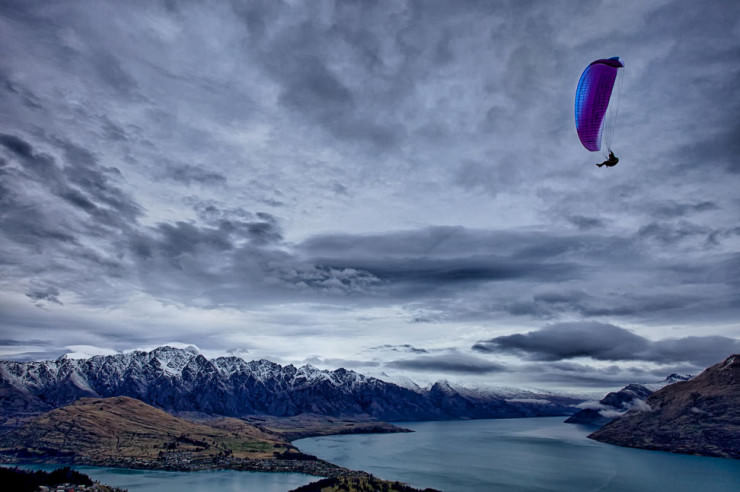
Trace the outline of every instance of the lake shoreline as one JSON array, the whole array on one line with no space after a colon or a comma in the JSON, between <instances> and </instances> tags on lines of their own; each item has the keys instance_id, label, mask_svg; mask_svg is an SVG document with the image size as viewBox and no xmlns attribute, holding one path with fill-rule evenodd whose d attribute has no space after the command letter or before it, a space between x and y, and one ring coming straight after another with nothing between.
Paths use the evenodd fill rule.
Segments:
<instances>
[{"instance_id":1,"label":"lake shoreline","mask_svg":"<svg viewBox=\"0 0 740 492\"><path fill-rule=\"evenodd\" d=\"M294 440L317 436L354 434L401 433L413 431L386 422L356 418L335 418L312 415L303 415L291 417L253 416L237 419L209 416L185 415L176 417L134 399L120 397L111 399L81 399L76 404L48 413L53 417L41 423L56 438L41 443L32 432L30 437L22 435L14 439L10 433L4 434L6 440L0 449L0 463L52 464L186 472L212 470L227 470L284 473L297 473L328 478L369 478L370 474L357 470L351 470L303 453L290 443ZM73 428L82 430L73 435L64 432L77 418L88 417L87 423L93 430L100 419L120 423L119 430L138 437L148 428L141 426L141 415L145 415L147 424L156 426L157 419L167 418L174 422L167 431L133 444L129 442L119 451L117 442L96 441L101 432L85 432L86 426ZM268 449L250 454L240 454L222 443L229 443L232 436L242 435L269 444ZM76 438L78 443L92 441L97 443L97 447L74 445ZM212 431L219 437L216 441L209 437ZM34 421L29 421L24 427L32 426ZM151 451L152 447L161 450L157 453Z\"/></svg>"},{"instance_id":2,"label":"lake shoreline","mask_svg":"<svg viewBox=\"0 0 740 492\"><path fill-rule=\"evenodd\" d=\"M293 442L301 451L348 468L360 468L374 474L379 474L388 480L398 480L418 488L431 487L447 491L462 490L477 492L516 490L531 492L578 490L593 490L597 484L613 492L631 492L637 490L672 490L678 492L693 492L700 489L709 492L734 492L740 476L740 462L736 460L621 447L589 439L589 427L564 423L560 418L537 418L526 419L497 419L453 421L397 422L416 431L401 437L396 435L334 436L310 438ZM712 477L711 484L704 484L706 477Z\"/></svg>"},{"instance_id":3,"label":"lake shoreline","mask_svg":"<svg viewBox=\"0 0 740 492\"><path fill-rule=\"evenodd\" d=\"M33 456L23 456L22 454L0 453L0 466L25 465L82 466L103 467L144 471L196 472L203 471L239 471L273 473L299 473L321 478L368 479L378 478L367 472L341 467L312 455L302 453L295 448L297 452L291 452L284 457L264 458L242 458L218 456L207 460L200 458L190 459L186 456L168 456L167 460L129 457L116 457L94 458L82 456L65 456L52 454ZM345 429L318 429L291 432L289 442L306 438L334 435L407 433L413 430L382 422L367 422L363 425Z\"/></svg>"}]
</instances>

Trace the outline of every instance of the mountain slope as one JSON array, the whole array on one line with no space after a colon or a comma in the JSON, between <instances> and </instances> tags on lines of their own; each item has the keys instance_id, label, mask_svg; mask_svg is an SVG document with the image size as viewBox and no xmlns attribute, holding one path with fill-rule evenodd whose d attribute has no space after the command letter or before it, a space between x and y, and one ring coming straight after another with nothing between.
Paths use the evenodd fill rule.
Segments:
<instances>
[{"instance_id":1,"label":"mountain slope","mask_svg":"<svg viewBox=\"0 0 740 492\"><path fill-rule=\"evenodd\" d=\"M588 425L603 425L637 405L644 401L653 392L641 384L630 384L616 392L611 392L598 402L598 407L594 408L584 408L564 421L567 423L572 423Z\"/></svg>"},{"instance_id":2,"label":"mountain slope","mask_svg":"<svg viewBox=\"0 0 740 492\"><path fill-rule=\"evenodd\" d=\"M618 445L693 454L740 458L740 355L733 355L724 361L709 368L689 381L677 382L653 393L646 401L648 407L645 411L633 410L609 423L589 436L597 440Z\"/></svg>"},{"instance_id":3,"label":"mountain slope","mask_svg":"<svg viewBox=\"0 0 740 492\"><path fill-rule=\"evenodd\" d=\"M0 452L28 457L49 455L105 463L109 460L136 459L168 461L170 457L187 455L189 460L217 456L233 456L237 458L257 458L272 457L274 452L283 452L291 446L278 438L240 421L236 432L195 423L179 418L137 400L126 397L103 398L83 398L70 405L47 412L21 427L0 436Z\"/></svg>"},{"instance_id":4,"label":"mountain slope","mask_svg":"<svg viewBox=\"0 0 740 492\"><path fill-rule=\"evenodd\" d=\"M308 366L297 368L291 365L284 366L265 360L247 362L237 357L222 357L209 360L195 350L161 347L149 352L142 351L77 360L63 357L54 361L26 362L0 361L0 385L10 397L1 403L4 415L12 415L15 408L22 408L24 412L39 412L64 405L82 397L129 396L171 412L200 412L213 415L240 416L254 415L293 416L305 413L333 416L362 416L386 420L415 420L452 418L513 417L544 415L567 415L574 411L570 406L579 400L546 396L552 400L538 403L519 401L491 393L475 394L437 384L428 391L416 391L347 370L324 371Z\"/></svg>"}]
</instances>

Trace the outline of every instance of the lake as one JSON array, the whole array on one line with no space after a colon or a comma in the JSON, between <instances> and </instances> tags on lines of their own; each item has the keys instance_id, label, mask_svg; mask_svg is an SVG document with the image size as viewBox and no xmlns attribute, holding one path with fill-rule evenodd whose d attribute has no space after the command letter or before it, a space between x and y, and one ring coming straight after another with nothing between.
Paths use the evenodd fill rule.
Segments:
<instances>
[{"instance_id":1,"label":"lake","mask_svg":"<svg viewBox=\"0 0 740 492\"><path fill-rule=\"evenodd\" d=\"M648 491L695 492L734 492L740 489L740 460L701 457L618 447L586 439L591 429L582 426L562 423L563 417L543 418L399 423L415 433L346 435L302 439L294 442L302 451L349 468L368 471L383 479L403 481L417 487L433 487L447 492L464 491L550 491L575 492L579 491L620 492ZM232 471L174 472L77 466L75 468L103 483L125 488L132 492L178 492L239 491L284 492L319 478L295 473L267 473ZM24 467L49 470L56 468L49 465Z\"/></svg>"},{"instance_id":2,"label":"lake","mask_svg":"<svg viewBox=\"0 0 740 492\"><path fill-rule=\"evenodd\" d=\"M464 491L609 491L734 492L740 489L740 460L702 457L618 447L590 440L586 437L592 429L577 425L563 423L563 417L542 418L398 423L412 429L415 433L328 436L298 440L293 443L302 451L348 468L365 470L385 479L402 481L416 487L433 487L447 492Z\"/></svg>"}]
</instances>

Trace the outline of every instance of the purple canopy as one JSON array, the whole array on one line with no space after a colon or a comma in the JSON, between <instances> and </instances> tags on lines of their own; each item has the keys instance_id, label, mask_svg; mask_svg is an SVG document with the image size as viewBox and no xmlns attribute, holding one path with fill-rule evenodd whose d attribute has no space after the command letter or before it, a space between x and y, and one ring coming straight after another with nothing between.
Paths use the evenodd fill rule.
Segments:
<instances>
[{"instance_id":1,"label":"purple canopy","mask_svg":"<svg viewBox=\"0 0 740 492\"><path fill-rule=\"evenodd\" d=\"M584 147L591 151L599 151L601 147L601 136L603 120L608 106L618 69L624 66L618 57L606 59L600 59L593 62L585 69L580 78L575 96L575 113L576 127L579 138Z\"/></svg>"}]
</instances>

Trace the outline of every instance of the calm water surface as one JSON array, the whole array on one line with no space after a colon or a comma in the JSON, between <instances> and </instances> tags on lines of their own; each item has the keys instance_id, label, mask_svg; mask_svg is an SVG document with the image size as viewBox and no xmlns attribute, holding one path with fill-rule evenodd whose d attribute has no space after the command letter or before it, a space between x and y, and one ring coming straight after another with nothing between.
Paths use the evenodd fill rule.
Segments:
<instances>
[{"instance_id":1,"label":"calm water surface","mask_svg":"<svg viewBox=\"0 0 740 492\"><path fill-rule=\"evenodd\" d=\"M320 479L316 477L295 473L272 473L226 470L218 471L176 472L81 466L73 466L79 471L104 484L124 488L131 492L212 492L216 491L235 492L249 491L260 492L283 492ZM60 467L52 465L17 465L21 468L50 471Z\"/></svg>"},{"instance_id":2,"label":"calm water surface","mask_svg":"<svg viewBox=\"0 0 740 492\"><path fill-rule=\"evenodd\" d=\"M701 457L618 447L597 442L586 438L591 429L562 422L563 417L543 418L401 423L416 432L399 434L346 435L304 439L293 442L302 451L349 468L365 470L385 479L402 481L417 487L431 487L450 492L459 491L605 491L740 492L740 460Z\"/></svg>"},{"instance_id":3,"label":"calm water surface","mask_svg":"<svg viewBox=\"0 0 740 492\"><path fill-rule=\"evenodd\" d=\"M464 491L564 491L605 491L740 492L740 460L700 457L616 447L586 439L589 428L563 423L561 418L516 419L404 423L400 425L414 429L415 433L329 436L299 440L294 443L303 451L348 468L364 470L386 479L403 481L417 487L433 487L447 492ZM132 492L194 492L227 491L284 492L318 479L304 474L243 472L235 471L171 472L79 466L75 468L103 483L125 488ZM49 470L56 468L50 465L26 467Z\"/></svg>"}]
</instances>

